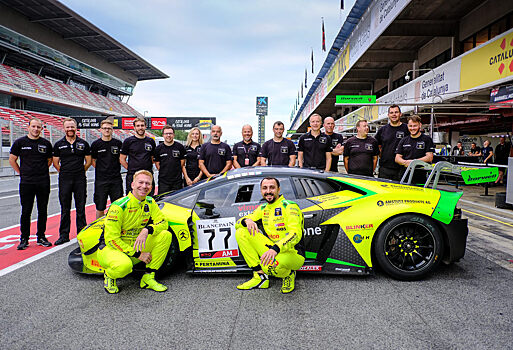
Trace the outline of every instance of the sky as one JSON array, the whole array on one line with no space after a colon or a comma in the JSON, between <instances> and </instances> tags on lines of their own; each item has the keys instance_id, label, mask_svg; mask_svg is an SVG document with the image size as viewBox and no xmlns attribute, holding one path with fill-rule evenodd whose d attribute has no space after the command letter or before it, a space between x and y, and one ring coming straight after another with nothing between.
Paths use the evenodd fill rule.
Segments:
<instances>
[{"instance_id":1,"label":"sky","mask_svg":"<svg viewBox=\"0 0 513 350\"><path fill-rule=\"evenodd\" d=\"M324 17L327 51L332 44L355 0L344 1L344 10L340 11L340 0L267 0L255 1L233 0L197 0L193 1L157 0L136 1L132 0L60 0L66 5L169 76L169 79L143 81L138 83L128 103L146 116L185 117L214 117L223 130L222 140L232 144L241 140L241 129L243 124L253 125L255 141L258 133L255 108L257 96L269 96L269 113L266 119L266 139L272 138L272 123L278 120L283 121L287 130L291 126L290 116L307 69L308 90L328 54L322 51L322 41L321 18ZM312 48L314 53L314 75L311 74L311 56Z\"/></svg>"}]
</instances>

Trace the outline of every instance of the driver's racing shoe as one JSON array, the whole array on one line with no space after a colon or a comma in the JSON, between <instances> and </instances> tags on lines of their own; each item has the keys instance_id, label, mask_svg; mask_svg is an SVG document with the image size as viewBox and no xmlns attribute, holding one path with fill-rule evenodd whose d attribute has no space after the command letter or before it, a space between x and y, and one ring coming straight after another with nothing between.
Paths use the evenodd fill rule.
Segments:
<instances>
[{"instance_id":1,"label":"driver's racing shoe","mask_svg":"<svg viewBox=\"0 0 513 350\"><path fill-rule=\"evenodd\" d=\"M160 283L155 280L155 272L150 272L152 273L145 273L141 279L140 283L140 287L144 289L151 289L157 292L165 292L168 288L164 285Z\"/></svg>"},{"instance_id":2,"label":"driver's racing shoe","mask_svg":"<svg viewBox=\"0 0 513 350\"><path fill-rule=\"evenodd\" d=\"M269 288L269 279L267 275L266 274L254 272L253 274L253 278L248 281L237 286L237 289L241 290L260 289L265 289Z\"/></svg>"},{"instance_id":3,"label":"driver's racing shoe","mask_svg":"<svg viewBox=\"0 0 513 350\"><path fill-rule=\"evenodd\" d=\"M116 279L111 278L107 276L106 272L104 272L104 288L107 293L111 294L115 294L119 292L119 288L118 288L116 283Z\"/></svg>"},{"instance_id":4,"label":"driver's racing shoe","mask_svg":"<svg viewBox=\"0 0 513 350\"><path fill-rule=\"evenodd\" d=\"M291 293L295 288L295 281L296 271L292 271L289 275L284 278L283 279L282 287L281 288L281 292L284 294Z\"/></svg>"}]
</instances>

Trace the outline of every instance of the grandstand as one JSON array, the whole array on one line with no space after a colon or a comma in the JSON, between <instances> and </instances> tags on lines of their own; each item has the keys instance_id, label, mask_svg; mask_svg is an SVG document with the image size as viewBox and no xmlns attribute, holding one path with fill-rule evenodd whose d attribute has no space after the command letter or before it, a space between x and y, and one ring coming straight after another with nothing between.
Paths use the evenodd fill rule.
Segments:
<instances>
[{"instance_id":1,"label":"grandstand","mask_svg":"<svg viewBox=\"0 0 513 350\"><path fill-rule=\"evenodd\" d=\"M31 117L38 117L44 122L44 136L53 143L64 135L62 124L63 117L76 116L143 116L139 112L129 105L128 101L138 81L154 79L164 79L168 76L78 14L58 1L54 0L0 0L0 105L1 149L2 167L5 167L7 154L11 144L17 138L26 134L26 128ZM101 136L99 130L79 130L80 136L90 142ZM115 130L113 136L123 139L131 135L131 131Z\"/></svg>"}]
</instances>

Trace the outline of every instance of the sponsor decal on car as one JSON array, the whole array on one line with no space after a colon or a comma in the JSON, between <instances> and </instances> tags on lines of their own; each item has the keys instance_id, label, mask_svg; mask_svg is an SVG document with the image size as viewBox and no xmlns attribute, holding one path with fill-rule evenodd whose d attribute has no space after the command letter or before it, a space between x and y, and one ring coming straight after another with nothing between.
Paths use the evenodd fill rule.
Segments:
<instances>
[{"instance_id":1,"label":"sponsor decal on car","mask_svg":"<svg viewBox=\"0 0 513 350\"><path fill-rule=\"evenodd\" d=\"M360 225L350 225L345 227L347 231L348 230L363 230L373 228L373 224L364 224Z\"/></svg>"},{"instance_id":2,"label":"sponsor decal on car","mask_svg":"<svg viewBox=\"0 0 513 350\"><path fill-rule=\"evenodd\" d=\"M358 244L362 242L364 240L370 239L370 236L363 236L359 234L357 234L353 236L353 241Z\"/></svg>"},{"instance_id":3,"label":"sponsor decal on car","mask_svg":"<svg viewBox=\"0 0 513 350\"><path fill-rule=\"evenodd\" d=\"M319 227L307 227L309 228L304 228L304 233L303 231L304 236L308 236L321 235L322 233L322 229Z\"/></svg>"},{"instance_id":4,"label":"sponsor decal on car","mask_svg":"<svg viewBox=\"0 0 513 350\"><path fill-rule=\"evenodd\" d=\"M200 252L199 254L200 258L205 259L217 258L232 257L238 257L239 253L238 249L228 249L230 250L225 250L209 252Z\"/></svg>"},{"instance_id":5,"label":"sponsor decal on car","mask_svg":"<svg viewBox=\"0 0 513 350\"><path fill-rule=\"evenodd\" d=\"M297 271L322 271L322 266L317 265L314 265L310 266L303 266Z\"/></svg>"},{"instance_id":6,"label":"sponsor decal on car","mask_svg":"<svg viewBox=\"0 0 513 350\"><path fill-rule=\"evenodd\" d=\"M387 200L383 201L381 200L377 201L377 205L381 207L385 205L387 206L390 205L412 204L426 204L431 205L431 202L427 200L423 200L403 199L398 199L396 200Z\"/></svg>"},{"instance_id":7,"label":"sponsor decal on car","mask_svg":"<svg viewBox=\"0 0 513 350\"><path fill-rule=\"evenodd\" d=\"M199 261L200 262L195 262L195 266L198 267L212 267L227 266L231 266L230 262L226 261L209 261L205 262Z\"/></svg>"},{"instance_id":8,"label":"sponsor decal on car","mask_svg":"<svg viewBox=\"0 0 513 350\"><path fill-rule=\"evenodd\" d=\"M189 231L184 229L183 229L178 232L178 237L181 241L185 241L189 239Z\"/></svg>"}]
</instances>

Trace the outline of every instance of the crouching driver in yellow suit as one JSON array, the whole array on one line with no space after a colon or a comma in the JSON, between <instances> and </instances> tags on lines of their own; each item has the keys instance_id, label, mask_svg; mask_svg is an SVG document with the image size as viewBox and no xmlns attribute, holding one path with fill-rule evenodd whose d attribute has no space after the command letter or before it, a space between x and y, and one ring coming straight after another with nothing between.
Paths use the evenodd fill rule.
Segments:
<instances>
[{"instance_id":1,"label":"crouching driver in yellow suit","mask_svg":"<svg viewBox=\"0 0 513 350\"><path fill-rule=\"evenodd\" d=\"M251 214L240 219L236 225L236 239L240 250L247 264L253 271L253 278L246 282L236 287L243 290L269 287L268 275L283 279L281 293L291 293L295 287L295 278L296 272L304 263L304 253L302 249L303 215L297 204L279 195L280 187L279 181L275 178L264 178L261 182L260 187L262 195L267 202L261 205ZM259 220L263 226L264 232L260 232L257 227Z\"/></svg>"},{"instance_id":2,"label":"crouching driver in yellow suit","mask_svg":"<svg viewBox=\"0 0 513 350\"><path fill-rule=\"evenodd\" d=\"M111 204L105 219L104 242L98 253L99 262L104 269L104 289L111 294L120 292L116 283L116 279L124 277L132 271L133 265L141 261L146 263L146 271L140 282L140 287L150 289L159 292L167 291L167 286L161 284L155 280L155 273L163 264L172 240L172 235L167 229L168 225L155 200L146 196L150 193L152 186L152 174L144 169L134 174L132 185L132 192Z\"/></svg>"}]
</instances>

